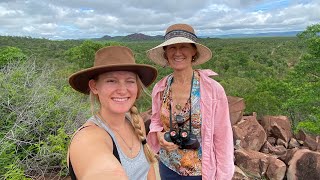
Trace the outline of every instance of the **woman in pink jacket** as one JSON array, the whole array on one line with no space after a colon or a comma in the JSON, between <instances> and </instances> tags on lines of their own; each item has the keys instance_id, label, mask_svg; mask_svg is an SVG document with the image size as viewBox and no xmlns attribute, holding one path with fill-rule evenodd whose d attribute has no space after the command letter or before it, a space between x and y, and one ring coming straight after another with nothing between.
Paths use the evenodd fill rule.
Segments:
<instances>
[{"instance_id":1,"label":"woman in pink jacket","mask_svg":"<svg viewBox=\"0 0 320 180\"><path fill-rule=\"evenodd\" d=\"M159 81L155 86L152 93L152 114L151 118L150 131L147 138L152 149L159 154L159 167L161 179L204 179L228 180L232 179L234 171L233 152L233 138L229 114L227 98L223 87L217 82L209 77L217 74L210 70L194 70L193 66L201 64L211 59L212 53L210 49L203 45L196 42L197 38L192 27L186 24L174 24L166 29L165 42L151 49L147 53L148 57L154 62L162 66L168 66L172 68L173 72Z\"/></svg>"}]
</instances>

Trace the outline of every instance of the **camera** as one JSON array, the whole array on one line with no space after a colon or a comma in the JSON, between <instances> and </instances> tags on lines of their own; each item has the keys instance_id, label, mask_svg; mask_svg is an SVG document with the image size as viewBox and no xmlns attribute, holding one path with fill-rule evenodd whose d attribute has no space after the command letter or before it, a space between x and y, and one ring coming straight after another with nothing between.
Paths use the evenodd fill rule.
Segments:
<instances>
[{"instance_id":1,"label":"camera","mask_svg":"<svg viewBox=\"0 0 320 180\"><path fill-rule=\"evenodd\" d=\"M200 144L197 139L196 135L191 132L191 119L190 122L190 132L186 131L181 128L184 122L184 120L183 116L179 115L177 115L176 118L177 123L179 128L178 129L180 130L173 130L170 126L170 131L165 133L164 135L164 139L169 142L172 142L178 145L180 149L198 149L200 146Z\"/></svg>"}]
</instances>

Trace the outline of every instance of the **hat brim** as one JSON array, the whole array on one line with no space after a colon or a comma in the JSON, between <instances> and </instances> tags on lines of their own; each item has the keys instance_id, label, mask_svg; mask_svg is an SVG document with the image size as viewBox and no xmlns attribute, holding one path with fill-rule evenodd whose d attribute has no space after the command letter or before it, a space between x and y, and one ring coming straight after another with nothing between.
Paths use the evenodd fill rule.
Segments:
<instances>
[{"instance_id":1,"label":"hat brim","mask_svg":"<svg viewBox=\"0 0 320 180\"><path fill-rule=\"evenodd\" d=\"M192 43L196 45L198 53L198 57L195 62L192 62L192 65L198 65L202 64L206 62L212 58L212 51L207 47L199 43L197 43L187 38L181 37L174 37L147 51L147 55L149 59L150 59L157 64L162 66L166 66L167 65L167 61L164 57L164 51L163 47L174 44L183 43Z\"/></svg>"},{"instance_id":2,"label":"hat brim","mask_svg":"<svg viewBox=\"0 0 320 180\"><path fill-rule=\"evenodd\" d=\"M123 64L119 65L113 65L94 67L82 70L73 74L69 77L69 83L71 87L80 92L85 94L89 94L90 90L88 85L89 81L98 75L106 72L115 71L128 71L136 73L139 77L142 83L147 87L152 84L155 80L157 76L157 69L149 65L139 64Z\"/></svg>"}]
</instances>

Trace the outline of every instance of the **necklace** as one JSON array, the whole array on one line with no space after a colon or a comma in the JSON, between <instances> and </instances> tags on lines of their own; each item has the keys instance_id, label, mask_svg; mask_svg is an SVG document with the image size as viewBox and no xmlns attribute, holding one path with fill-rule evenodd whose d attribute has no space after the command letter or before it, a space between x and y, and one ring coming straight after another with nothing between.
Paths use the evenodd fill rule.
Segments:
<instances>
[{"instance_id":1,"label":"necklace","mask_svg":"<svg viewBox=\"0 0 320 180\"><path fill-rule=\"evenodd\" d=\"M131 146L130 147L127 143L117 130L113 129L119 136L125 144L129 150L130 151L130 155L132 158L133 152L133 137L135 136L132 136Z\"/></svg>"},{"instance_id":2,"label":"necklace","mask_svg":"<svg viewBox=\"0 0 320 180\"><path fill-rule=\"evenodd\" d=\"M98 113L101 118L105 123L106 121L106 123L108 126L109 127L119 135L119 136L125 144L127 148L128 148L130 153L130 157L134 156L133 155L133 137L135 136L132 136L131 145L130 147L125 140L121 135L116 129L112 128L111 127L108 123L108 122L103 119L100 113Z\"/></svg>"},{"instance_id":3,"label":"necklace","mask_svg":"<svg viewBox=\"0 0 320 180\"><path fill-rule=\"evenodd\" d=\"M181 110L182 108L181 103L180 105L179 103L175 105L175 107L177 110Z\"/></svg>"}]
</instances>

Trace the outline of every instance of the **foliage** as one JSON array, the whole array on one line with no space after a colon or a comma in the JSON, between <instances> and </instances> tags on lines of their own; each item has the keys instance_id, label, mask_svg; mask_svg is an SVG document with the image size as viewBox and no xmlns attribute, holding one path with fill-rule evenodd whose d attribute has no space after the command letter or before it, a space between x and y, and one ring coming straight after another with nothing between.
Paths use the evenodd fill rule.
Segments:
<instances>
[{"instance_id":1,"label":"foliage","mask_svg":"<svg viewBox=\"0 0 320 180\"><path fill-rule=\"evenodd\" d=\"M99 42L89 41L91 40L86 40L79 46L74 47L69 50L65 53L66 59L70 62L77 64L81 70L82 69L87 68L93 66L93 62L95 54L96 51L103 47L107 46L116 45L120 45L120 43L114 42L109 42L104 44Z\"/></svg>"},{"instance_id":2,"label":"foliage","mask_svg":"<svg viewBox=\"0 0 320 180\"><path fill-rule=\"evenodd\" d=\"M292 92L294 92L294 96L288 99L287 107L298 121L297 124L297 128L302 128L313 133L320 134L320 130L316 127L320 127L320 123L319 119L320 115L320 96L319 98L320 90L320 35L319 37L320 29L320 24L316 24L310 26L304 31L297 36L307 45L307 52L309 53L302 56L301 61L295 66L293 70L288 76L288 81L290 81L291 85Z\"/></svg>"},{"instance_id":3,"label":"foliage","mask_svg":"<svg viewBox=\"0 0 320 180\"><path fill-rule=\"evenodd\" d=\"M24 172L19 166L20 165L15 164L11 164L9 165L4 167L5 171L6 171L4 175L3 174L4 179L9 180L31 180L31 178L26 178Z\"/></svg>"},{"instance_id":4,"label":"foliage","mask_svg":"<svg viewBox=\"0 0 320 180\"><path fill-rule=\"evenodd\" d=\"M54 72L58 71L51 63L44 66L39 66L33 59L29 59L23 62L10 63L0 71L0 83L1 89L6 89L6 91L0 91L1 106L0 113L1 119L0 139L1 137L0 150L1 155L7 160L3 163L17 162L16 166L8 166L11 164L4 164L11 168L12 173L22 168L25 173L37 176L42 172L48 173L59 171L63 168L66 169L65 162L67 145L70 137L65 133L71 134L76 127L74 119L80 119L82 122L88 115L88 103L83 103L85 99L77 94L73 93L73 90L63 80L55 81L55 76ZM65 73L64 77L68 76Z\"/></svg>"},{"instance_id":5,"label":"foliage","mask_svg":"<svg viewBox=\"0 0 320 180\"><path fill-rule=\"evenodd\" d=\"M0 48L0 68L5 66L8 63L12 61L16 61L25 60L26 58L26 57L20 49L15 47L8 47L10 46L6 47Z\"/></svg>"},{"instance_id":6,"label":"foliage","mask_svg":"<svg viewBox=\"0 0 320 180\"><path fill-rule=\"evenodd\" d=\"M299 122L295 130L295 132L298 132L299 130L303 130L308 133L314 134L315 135L319 135L320 133L320 117L316 117L318 118L314 120L308 120Z\"/></svg>"},{"instance_id":7,"label":"foliage","mask_svg":"<svg viewBox=\"0 0 320 180\"><path fill-rule=\"evenodd\" d=\"M319 24L315 24L310 26L308 26L306 30L298 34L297 36L305 42L308 48L308 52L316 57L320 57L320 36L320 22Z\"/></svg>"},{"instance_id":8,"label":"foliage","mask_svg":"<svg viewBox=\"0 0 320 180\"><path fill-rule=\"evenodd\" d=\"M159 72L156 82L173 71L169 68L164 68L154 64L146 57L146 51L160 43L160 41L126 42L94 41L54 41L24 37L12 37L0 36L0 50L7 49L6 54L1 51L0 57L16 57L0 66L0 88L5 90L0 92L0 168L0 178L9 179L22 179L26 177L37 178L49 173L57 173L61 176L65 176L67 172L66 163L66 153L71 134L90 116L89 102L87 97L71 89L68 83L68 76L80 69L86 68L92 65L96 50L104 46L117 45L127 46L133 50L137 63L153 64ZM297 129L303 129L309 132L320 134L318 127L320 127L319 118L319 75L318 34L317 25L308 29L299 35L300 39L293 37L249 38L235 39L215 39L209 38L199 40L214 52L213 59L195 68L210 69L215 71L220 75L212 77L222 84L228 95L243 97L246 102L246 113L257 112L258 116L271 115L288 115ZM138 102L139 111L145 111L151 107L151 96L143 96ZM24 56L24 61L19 61L16 55ZM154 84L148 88L149 94Z\"/></svg>"}]
</instances>

